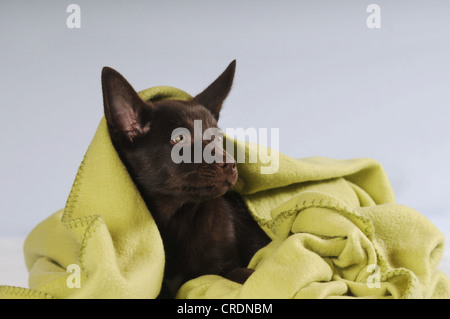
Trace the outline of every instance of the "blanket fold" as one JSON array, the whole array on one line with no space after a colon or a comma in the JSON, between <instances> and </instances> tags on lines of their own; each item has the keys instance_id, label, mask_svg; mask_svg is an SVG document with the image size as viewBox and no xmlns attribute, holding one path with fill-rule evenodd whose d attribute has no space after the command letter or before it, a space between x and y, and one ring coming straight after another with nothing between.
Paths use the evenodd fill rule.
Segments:
<instances>
[{"instance_id":1,"label":"blanket fold","mask_svg":"<svg viewBox=\"0 0 450 319\"><path fill-rule=\"evenodd\" d=\"M242 195L256 221L272 239L271 243L257 252L248 266L256 270L243 286L216 275L208 275L193 279L181 286L177 298L347 298L352 297L375 298L450 298L450 282L445 274L437 270L444 248L444 237L430 221L411 208L397 204L387 177L381 165L372 159L337 160L316 157L297 160L277 152L278 170L275 174L259 174L263 163L259 160L255 163L238 163L239 179L234 189ZM29 271L29 288L0 286L0 298L154 298L158 296L164 273L164 248L154 220L110 141L105 119L102 119L77 174L65 208L50 216L34 228L24 243L25 262ZM179 99L184 100L192 99L189 94L173 87L154 87L138 93L145 100ZM235 143L235 147L247 155L254 150L249 144L226 137L226 143Z\"/></svg>"}]
</instances>

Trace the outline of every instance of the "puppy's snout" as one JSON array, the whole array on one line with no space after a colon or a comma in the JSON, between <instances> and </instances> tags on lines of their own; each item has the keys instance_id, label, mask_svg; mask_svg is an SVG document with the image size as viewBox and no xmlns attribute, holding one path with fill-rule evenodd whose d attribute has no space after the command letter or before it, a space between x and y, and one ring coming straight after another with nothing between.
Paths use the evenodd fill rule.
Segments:
<instances>
[{"instance_id":1,"label":"puppy's snout","mask_svg":"<svg viewBox=\"0 0 450 319\"><path fill-rule=\"evenodd\" d=\"M234 159L231 155L226 152L224 152L223 155L223 162L217 163L219 167L225 170L234 171L236 170L236 163Z\"/></svg>"},{"instance_id":2,"label":"puppy's snout","mask_svg":"<svg viewBox=\"0 0 450 319\"><path fill-rule=\"evenodd\" d=\"M234 185L236 183L238 176L238 174L236 166L236 162L233 157L229 154L225 152L224 155L224 160L222 163L218 163L219 167L221 168L223 173L226 177L225 177L230 186Z\"/></svg>"},{"instance_id":3,"label":"puppy's snout","mask_svg":"<svg viewBox=\"0 0 450 319\"><path fill-rule=\"evenodd\" d=\"M231 162L226 162L218 163L218 166L222 168L223 169L237 170L236 169L236 162L234 160Z\"/></svg>"}]
</instances>

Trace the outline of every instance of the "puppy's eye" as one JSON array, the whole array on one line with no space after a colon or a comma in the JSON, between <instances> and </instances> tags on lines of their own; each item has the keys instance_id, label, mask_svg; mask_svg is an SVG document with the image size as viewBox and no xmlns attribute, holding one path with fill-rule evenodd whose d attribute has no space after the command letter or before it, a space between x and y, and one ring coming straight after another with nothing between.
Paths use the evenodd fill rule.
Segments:
<instances>
[{"instance_id":1,"label":"puppy's eye","mask_svg":"<svg viewBox=\"0 0 450 319\"><path fill-rule=\"evenodd\" d=\"M211 141L222 142L222 135L214 135L211 137Z\"/></svg>"},{"instance_id":2,"label":"puppy's eye","mask_svg":"<svg viewBox=\"0 0 450 319\"><path fill-rule=\"evenodd\" d=\"M186 136L182 134L180 134L178 135L171 140L171 144L175 145L173 144L183 143L187 140Z\"/></svg>"}]
</instances>

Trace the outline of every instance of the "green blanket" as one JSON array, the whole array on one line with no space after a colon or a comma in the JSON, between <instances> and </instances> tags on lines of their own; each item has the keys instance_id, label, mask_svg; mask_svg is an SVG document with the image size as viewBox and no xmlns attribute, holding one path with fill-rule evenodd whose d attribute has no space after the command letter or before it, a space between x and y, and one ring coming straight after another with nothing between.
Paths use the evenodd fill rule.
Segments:
<instances>
[{"instance_id":1,"label":"green blanket","mask_svg":"<svg viewBox=\"0 0 450 319\"><path fill-rule=\"evenodd\" d=\"M249 266L256 271L243 286L215 275L202 276L185 283L178 292L178 298L323 298L356 297L379 298L450 298L450 283L445 274L436 269L443 253L444 237L432 223L419 213L407 207L396 204L388 179L380 164L370 159L339 160L320 158L294 159L279 153L278 173L272 174L260 174L262 162L237 164L240 176L235 188L244 198L254 217L273 241L254 256ZM102 119L78 172L65 208L52 215L35 227L26 240L24 247L26 264L29 271L29 288L0 286L0 298L156 298L160 290L164 269L164 250L158 230L152 217L111 143L105 120ZM169 87L158 87L139 92L142 98L156 100L168 98L189 99L189 95L177 89ZM248 152L254 149L244 142L235 142L238 149Z\"/></svg>"}]
</instances>

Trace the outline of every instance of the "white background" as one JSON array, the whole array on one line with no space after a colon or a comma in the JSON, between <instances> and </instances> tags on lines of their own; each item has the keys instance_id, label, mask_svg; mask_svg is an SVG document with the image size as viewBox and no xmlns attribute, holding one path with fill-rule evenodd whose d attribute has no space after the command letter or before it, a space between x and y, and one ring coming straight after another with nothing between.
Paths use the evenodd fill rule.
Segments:
<instances>
[{"instance_id":1,"label":"white background","mask_svg":"<svg viewBox=\"0 0 450 319\"><path fill-rule=\"evenodd\" d=\"M233 59L237 59L237 71L234 86L221 115L220 127L280 128L280 151L295 157L322 156L337 158L372 157L380 161L387 171L399 203L412 207L431 219L445 233L450 234L450 206L449 202L450 116L450 1L342 1L97 1L7 1L1 0L0 8L0 238L6 238L0 248L0 268L7 263L9 252L21 255L22 240L37 223L64 206L80 163L103 113L100 80L101 67L108 65L122 73L138 91L156 85L172 85L196 95L220 74ZM81 29L70 29L66 27L67 6L73 2L81 6ZM381 29L370 29L366 27L367 7L371 2L381 6ZM12 277L0 271L7 280Z\"/></svg>"}]
</instances>

